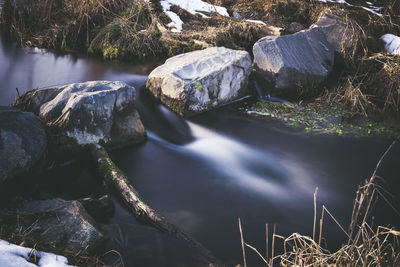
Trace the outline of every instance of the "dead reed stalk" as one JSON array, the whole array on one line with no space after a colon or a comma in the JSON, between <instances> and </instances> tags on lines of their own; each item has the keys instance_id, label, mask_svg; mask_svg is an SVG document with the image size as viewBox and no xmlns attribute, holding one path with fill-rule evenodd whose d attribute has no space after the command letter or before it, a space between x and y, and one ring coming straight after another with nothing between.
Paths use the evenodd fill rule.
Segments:
<instances>
[{"instance_id":1,"label":"dead reed stalk","mask_svg":"<svg viewBox=\"0 0 400 267\"><path fill-rule=\"evenodd\" d=\"M394 140L381 157L378 162L371 177L364 184L359 186L356 195L353 208L351 221L348 232L344 228L328 209L323 204L319 227L319 233L318 244L315 239L316 227L316 205L317 187L314 193L314 217L313 238L296 233L292 234L286 238L277 234L275 225L272 243L272 251L271 258L263 257L256 248L248 244L242 239L242 249L244 245L252 250L263 260L266 265L270 267L274 266L274 259L279 259L280 266L311 266L315 267L330 266L400 266L400 232L388 227L379 226L374 229L367 221L371 212L372 205L379 195L383 196L379 191L380 187L376 183L377 172L380 168L383 161L396 143L400 138L400 136ZM329 215L340 229L345 233L348 238L347 243L342 245L340 249L335 252L331 252L321 245L322 233L325 212ZM283 254L274 257L275 243L275 238L279 238L283 240ZM241 222L240 226L241 237L243 237ZM245 251L243 248L243 255L245 258Z\"/></svg>"}]
</instances>

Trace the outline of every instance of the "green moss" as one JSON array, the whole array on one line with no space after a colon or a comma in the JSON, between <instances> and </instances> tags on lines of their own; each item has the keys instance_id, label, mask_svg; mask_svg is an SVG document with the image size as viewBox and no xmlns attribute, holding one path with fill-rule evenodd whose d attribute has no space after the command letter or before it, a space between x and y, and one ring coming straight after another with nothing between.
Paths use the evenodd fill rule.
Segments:
<instances>
[{"instance_id":1,"label":"green moss","mask_svg":"<svg viewBox=\"0 0 400 267\"><path fill-rule=\"evenodd\" d=\"M251 115L266 117L281 121L290 127L299 128L310 133L316 133L331 134L341 136L351 135L362 136L383 136L394 137L400 135L400 125L381 121L373 121L372 119L361 116L357 113L353 113L341 106L335 105L330 105L324 102L317 101L309 104L287 104L267 102L258 102L251 106L242 109L244 112Z\"/></svg>"},{"instance_id":2,"label":"green moss","mask_svg":"<svg viewBox=\"0 0 400 267\"><path fill-rule=\"evenodd\" d=\"M107 48L103 50L103 55L104 59L113 60L118 59L119 57L118 48Z\"/></svg>"},{"instance_id":3,"label":"green moss","mask_svg":"<svg viewBox=\"0 0 400 267\"><path fill-rule=\"evenodd\" d=\"M195 87L199 92L203 92L204 90L202 85L198 80L196 84L195 83Z\"/></svg>"}]
</instances>

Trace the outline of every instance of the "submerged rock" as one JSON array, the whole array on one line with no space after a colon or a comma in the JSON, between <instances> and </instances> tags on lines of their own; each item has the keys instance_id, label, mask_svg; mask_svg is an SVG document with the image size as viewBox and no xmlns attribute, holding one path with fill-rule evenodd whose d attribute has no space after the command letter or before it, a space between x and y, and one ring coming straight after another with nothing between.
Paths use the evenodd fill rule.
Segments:
<instances>
[{"instance_id":1,"label":"submerged rock","mask_svg":"<svg viewBox=\"0 0 400 267\"><path fill-rule=\"evenodd\" d=\"M3 182L8 181L17 176L30 170L41 158L46 148L46 135L40 119L32 113L18 111L8 107L0 107L0 183Z\"/></svg>"},{"instance_id":2,"label":"submerged rock","mask_svg":"<svg viewBox=\"0 0 400 267\"><path fill-rule=\"evenodd\" d=\"M117 146L122 144L139 142L144 140L146 136L145 130L135 106L136 93L135 88L130 86L123 82L95 81L79 83L44 88L30 91L21 96L13 105L20 109L35 112L47 125L52 131L52 136L56 138L60 142L64 143L68 140L72 139L81 145L96 143L112 146Z\"/></svg>"},{"instance_id":3,"label":"submerged rock","mask_svg":"<svg viewBox=\"0 0 400 267\"><path fill-rule=\"evenodd\" d=\"M147 86L150 91L165 104L178 114L184 115L208 110L219 105L224 104L241 97L247 94L247 88L248 78L252 67L250 55L245 51L240 51L229 49L222 47L212 47L207 49L183 54L170 58L163 64L150 73Z\"/></svg>"},{"instance_id":4,"label":"submerged rock","mask_svg":"<svg viewBox=\"0 0 400 267\"><path fill-rule=\"evenodd\" d=\"M17 231L24 233L43 246L50 248L65 249L76 251L87 250L95 250L105 239L104 235L97 229L95 222L79 201L67 201L60 199L51 199L49 200L25 202L21 208L10 211L0 216L0 221L3 229L10 233Z\"/></svg>"},{"instance_id":5,"label":"submerged rock","mask_svg":"<svg viewBox=\"0 0 400 267\"><path fill-rule=\"evenodd\" d=\"M89 214L97 221L101 222L105 222L114 214L114 210L115 210L114 204L108 195L105 195L97 199L91 198L87 198L79 199L79 201L84 207Z\"/></svg>"},{"instance_id":6,"label":"submerged rock","mask_svg":"<svg viewBox=\"0 0 400 267\"><path fill-rule=\"evenodd\" d=\"M278 36L268 36L263 38L256 42L253 48L254 58L254 67L257 72L256 76L258 81L270 88L276 88L276 94L281 94L296 93L295 89L301 87L314 87L326 78L332 69L334 62L334 49L326 38L322 30L317 27L305 31L301 31L292 35Z\"/></svg>"}]
</instances>

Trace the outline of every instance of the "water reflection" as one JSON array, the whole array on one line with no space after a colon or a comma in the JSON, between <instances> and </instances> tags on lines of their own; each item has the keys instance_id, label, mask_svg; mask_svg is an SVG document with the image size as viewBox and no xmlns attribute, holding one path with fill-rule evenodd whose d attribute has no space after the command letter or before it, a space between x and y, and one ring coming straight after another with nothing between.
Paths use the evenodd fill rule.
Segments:
<instances>
[{"instance_id":1,"label":"water reflection","mask_svg":"<svg viewBox=\"0 0 400 267\"><path fill-rule=\"evenodd\" d=\"M124 81L134 86L138 87L143 85L147 78L147 73L158 63L143 64L139 66L114 63L100 61L95 59L78 57L71 55L59 55L35 48L28 48L22 49L12 42L0 37L0 105L8 105L14 101L16 96L16 87L21 94L32 89L55 85L96 80Z\"/></svg>"}]
</instances>

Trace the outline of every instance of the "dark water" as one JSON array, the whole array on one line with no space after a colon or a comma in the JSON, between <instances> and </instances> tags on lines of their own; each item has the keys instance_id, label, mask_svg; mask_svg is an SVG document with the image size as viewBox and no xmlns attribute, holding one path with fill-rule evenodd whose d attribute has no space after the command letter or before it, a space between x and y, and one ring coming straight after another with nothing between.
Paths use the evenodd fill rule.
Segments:
<instances>
[{"instance_id":1,"label":"dark water","mask_svg":"<svg viewBox=\"0 0 400 267\"><path fill-rule=\"evenodd\" d=\"M112 156L117 165L130 176L132 182L147 203L192 235L230 267L241 262L240 238L236 219L241 218L246 241L258 248L264 255L265 245L265 224L277 224L277 234L287 235L294 232L311 235L313 225L313 192L318 185L318 211L323 203L347 229L356 188L363 179L369 178L378 160L392 140L376 138L355 138L307 135L298 131L286 128L276 122L244 117L232 107L227 107L184 120L178 117L162 106L143 90L139 90L138 107L150 138L146 143L113 152ZM36 49L23 50L9 42L0 40L0 105L9 105L14 99L16 86L22 92L30 89L57 84L103 79L112 80L122 80L138 88L145 83L148 66L123 65L70 56L59 56ZM196 266L198 261L196 255L182 243L137 222L116 200L116 213L108 223L102 224L103 229L111 236L106 249L115 249L122 254L126 266ZM398 144L385 160L379 173L385 180L385 189L396 196L390 201L399 208L400 143ZM400 227L400 219L384 202L376 203L375 224L388 224ZM324 235L330 248L336 248L346 237L330 219L326 217ZM262 266L261 261L249 250L247 255L252 266Z\"/></svg>"}]
</instances>

